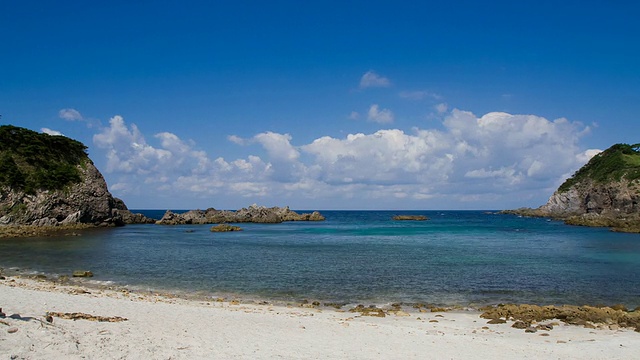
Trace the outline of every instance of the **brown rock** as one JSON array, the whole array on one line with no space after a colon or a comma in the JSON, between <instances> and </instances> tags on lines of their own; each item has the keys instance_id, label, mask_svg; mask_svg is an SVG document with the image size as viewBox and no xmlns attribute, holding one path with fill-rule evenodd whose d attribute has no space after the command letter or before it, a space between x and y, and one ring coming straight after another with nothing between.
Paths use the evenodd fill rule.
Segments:
<instances>
[{"instance_id":1,"label":"brown rock","mask_svg":"<svg viewBox=\"0 0 640 360\"><path fill-rule=\"evenodd\" d=\"M221 224L211 227L210 231L213 232L228 232L237 231L241 231L243 230L239 227L226 224Z\"/></svg>"}]
</instances>

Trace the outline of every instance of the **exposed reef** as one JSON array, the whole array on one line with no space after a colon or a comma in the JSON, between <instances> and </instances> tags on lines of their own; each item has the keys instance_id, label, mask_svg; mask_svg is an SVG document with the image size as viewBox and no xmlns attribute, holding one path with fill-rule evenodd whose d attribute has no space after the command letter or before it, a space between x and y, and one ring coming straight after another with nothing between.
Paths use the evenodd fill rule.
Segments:
<instances>
[{"instance_id":1,"label":"exposed reef","mask_svg":"<svg viewBox=\"0 0 640 360\"><path fill-rule=\"evenodd\" d=\"M322 221L326 219L318 212L299 214L289 209L289 207L273 207L269 208L262 206L254 205L235 211L210 209L204 210L193 210L180 214L175 213L169 210L163 216L156 224L165 225L196 224L213 224L236 223L279 223L287 221Z\"/></svg>"}]
</instances>

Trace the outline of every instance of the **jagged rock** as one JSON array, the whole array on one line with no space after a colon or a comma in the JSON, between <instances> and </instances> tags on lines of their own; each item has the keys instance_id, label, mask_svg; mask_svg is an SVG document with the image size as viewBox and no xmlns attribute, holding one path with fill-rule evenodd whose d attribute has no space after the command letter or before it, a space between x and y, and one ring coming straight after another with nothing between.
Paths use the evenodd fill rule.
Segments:
<instances>
[{"instance_id":1,"label":"jagged rock","mask_svg":"<svg viewBox=\"0 0 640 360\"><path fill-rule=\"evenodd\" d=\"M282 208L276 207L269 208L261 206L253 205L236 211L218 210L211 208L204 210L193 210L180 214L176 214L169 210L165 213L161 220L157 221L156 224L168 225L191 224L241 223L280 223L284 221L322 221L326 219L317 211L310 214L299 214L291 210L287 207Z\"/></svg>"},{"instance_id":2,"label":"jagged rock","mask_svg":"<svg viewBox=\"0 0 640 360\"><path fill-rule=\"evenodd\" d=\"M63 190L39 190L32 194L28 194L21 190L4 187L0 188L0 207L11 214L3 214L1 222L5 224L47 226L62 224L81 223L99 225L124 225L121 217L112 213L116 203L114 199L108 190L106 182L91 160L87 158L82 165L77 165L82 181Z\"/></svg>"}]
</instances>

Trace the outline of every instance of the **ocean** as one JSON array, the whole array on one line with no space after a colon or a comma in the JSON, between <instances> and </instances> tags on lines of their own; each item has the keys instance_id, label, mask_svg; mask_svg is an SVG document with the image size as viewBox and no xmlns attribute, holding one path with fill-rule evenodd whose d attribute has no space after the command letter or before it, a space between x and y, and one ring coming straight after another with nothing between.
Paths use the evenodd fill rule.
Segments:
<instances>
[{"instance_id":1,"label":"ocean","mask_svg":"<svg viewBox=\"0 0 640 360\"><path fill-rule=\"evenodd\" d=\"M320 211L327 219L323 222L290 222L279 224L240 224L242 232L212 233L209 225L130 225L118 228L81 230L81 236L10 239L0 241L0 266L5 274L44 274L50 277L70 274L74 269L90 270L95 274L94 278L78 280L95 284L123 286L140 291L155 291L214 298L223 297L286 302L313 301L349 304L425 303L440 305L480 306L502 303L624 305L630 308L640 306L640 234L612 233L608 229L569 226L557 221L497 214L489 211ZM429 221L393 221L391 216L400 214L427 215ZM134 210L156 218L161 217L164 211Z\"/></svg>"}]
</instances>

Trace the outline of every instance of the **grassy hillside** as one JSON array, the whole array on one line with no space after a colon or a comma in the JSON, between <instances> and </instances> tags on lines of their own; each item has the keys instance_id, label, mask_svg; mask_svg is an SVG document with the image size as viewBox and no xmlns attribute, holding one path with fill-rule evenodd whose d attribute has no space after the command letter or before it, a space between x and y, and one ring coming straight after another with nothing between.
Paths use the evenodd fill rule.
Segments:
<instances>
[{"instance_id":1,"label":"grassy hillside","mask_svg":"<svg viewBox=\"0 0 640 360\"><path fill-rule=\"evenodd\" d=\"M572 177L568 179L557 189L561 192L569 190L575 184L588 180L598 183L605 183L611 181L618 181L624 178L629 181L633 180L640 179L640 144L631 145L625 144L616 144L603 152L595 156L585 165L575 173Z\"/></svg>"},{"instance_id":2,"label":"grassy hillside","mask_svg":"<svg viewBox=\"0 0 640 360\"><path fill-rule=\"evenodd\" d=\"M61 136L53 136L10 125L0 126L0 186L9 186L15 189L23 190L28 193L33 193L38 189L52 190L61 189L70 184L80 182L81 177L76 165L82 164L87 158L86 146L80 142Z\"/></svg>"}]
</instances>

